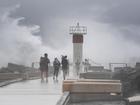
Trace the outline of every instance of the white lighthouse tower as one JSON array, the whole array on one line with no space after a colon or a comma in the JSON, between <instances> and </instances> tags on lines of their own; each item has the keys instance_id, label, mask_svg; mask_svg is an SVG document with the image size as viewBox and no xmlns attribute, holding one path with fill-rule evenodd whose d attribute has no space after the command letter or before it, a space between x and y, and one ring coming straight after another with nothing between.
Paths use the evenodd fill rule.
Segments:
<instances>
[{"instance_id":1,"label":"white lighthouse tower","mask_svg":"<svg viewBox=\"0 0 140 105\"><path fill-rule=\"evenodd\" d=\"M77 76L78 75L82 68L82 64L83 50L83 35L87 34L87 28L84 26L79 26L79 23L77 23L77 26L70 26L70 34L74 35L73 36L73 41L72 39L73 45L73 67L75 71L76 74L77 72Z\"/></svg>"}]
</instances>

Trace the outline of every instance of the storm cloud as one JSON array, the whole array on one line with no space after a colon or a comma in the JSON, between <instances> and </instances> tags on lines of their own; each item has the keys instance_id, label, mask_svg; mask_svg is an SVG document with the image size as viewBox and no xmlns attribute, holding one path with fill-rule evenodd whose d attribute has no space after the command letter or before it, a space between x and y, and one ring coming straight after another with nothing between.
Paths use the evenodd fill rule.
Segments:
<instances>
[{"instance_id":1,"label":"storm cloud","mask_svg":"<svg viewBox=\"0 0 140 105\"><path fill-rule=\"evenodd\" d=\"M9 18L16 19L23 17L25 18L18 20L17 24L20 28L24 26L29 27L39 26L39 31L31 32L31 36L36 38L39 37L40 39L41 46L48 47L52 49L51 53L54 51L58 50L62 53L67 53L72 56L72 48L71 37L69 34L69 26L74 25L78 22L82 25L86 25L88 29L88 33L85 37L84 52L84 57L88 57L93 59L99 62L107 63L108 62L129 62L132 58L134 62L139 60L140 46L140 10L140 1L138 0L99 0L59 0L61 1L55 0L0 0L0 8L10 8L17 5L20 7L10 12Z\"/></svg>"}]
</instances>

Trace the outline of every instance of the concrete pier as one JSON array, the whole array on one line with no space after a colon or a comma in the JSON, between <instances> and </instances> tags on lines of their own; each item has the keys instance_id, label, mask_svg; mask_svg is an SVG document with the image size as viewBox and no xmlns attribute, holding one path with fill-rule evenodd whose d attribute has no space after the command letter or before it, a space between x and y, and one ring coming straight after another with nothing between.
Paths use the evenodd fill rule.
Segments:
<instances>
[{"instance_id":1,"label":"concrete pier","mask_svg":"<svg viewBox=\"0 0 140 105\"><path fill-rule=\"evenodd\" d=\"M3 87L0 87L0 104L3 105L56 105L57 101L59 100L62 95L62 87L61 89L62 83L62 79L60 78L58 82L54 82L52 76L51 78L50 76L49 81L47 84L45 81L41 83L40 79L34 80L30 80L19 82L14 83Z\"/></svg>"},{"instance_id":2,"label":"concrete pier","mask_svg":"<svg viewBox=\"0 0 140 105\"><path fill-rule=\"evenodd\" d=\"M122 88L122 86L120 82L121 81L115 80L110 80L96 79L92 80L88 79L90 80L68 80L64 81L63 86L63 91L68 91L74 93L101 93L99 94L104 93L114 93L121 94L122 90L121 86Z\"/></svg>"}]
</instances>

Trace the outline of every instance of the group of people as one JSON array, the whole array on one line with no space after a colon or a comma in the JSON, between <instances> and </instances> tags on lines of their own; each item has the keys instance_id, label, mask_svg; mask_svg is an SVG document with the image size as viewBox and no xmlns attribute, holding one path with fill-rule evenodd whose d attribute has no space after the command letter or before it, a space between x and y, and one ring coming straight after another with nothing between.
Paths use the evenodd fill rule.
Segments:
<instances>
[{"instance_id":1,"label":"group of people","mask_svg":"<svg viewBox=\"0 0 140 105\"><path fill-rule=\"evenodd\" d=\"M80 66L82 66L80 62L80 61L77 60L75 63L75 67L76 73L78 76L80 72L80 70L82 67ZM88 72L90 64L88 59L85 59L84 63L83 61L82 63L84 67L84 72Z\"/></svg>"},{"instance_id":2,"label":"group of people","mask_svg":"<svg viewBox=\"0 0 140 105\"><path fill-rule=\"evenodd\" d=\"M57 59L59 58L54 58L53 65L54 72L53 73L53 78L54 80L58 80L58 77L59 71L61 67L62 64L63 78L65 81L67 74L68 76L69 70L69 63L67 57L68 56L62 56L61 58L61 62ZM39 61L40 64L41 78L42 81L44 81L44 74L46 76L46 80L48 83L48 74L50 63L50 59L48 58L48 54L46 53L45 52L44 57L40 57L40 63Z\"/></svg>"}]
</instances>

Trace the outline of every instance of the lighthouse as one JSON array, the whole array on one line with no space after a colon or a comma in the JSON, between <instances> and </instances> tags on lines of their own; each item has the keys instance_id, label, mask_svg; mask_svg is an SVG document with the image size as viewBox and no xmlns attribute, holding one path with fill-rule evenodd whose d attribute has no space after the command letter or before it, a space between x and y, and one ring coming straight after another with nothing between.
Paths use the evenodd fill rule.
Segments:
<instances>
[{"instance_id":1,"label":"lighthouse","mask_svg":"<svg viewBox=\"0 0 140 105\"><path fill-rule=\"evenodd\" d=\"M85 36L82 36L87 34L87 28L84 26L80 26L78 22L76 26L70 26L70 33L72 36L73 50L73 66L74 70L77 75L81 72L82 66L83 51L83 44L84 40L83 37Z\"/></svg>"}]
</instances>

